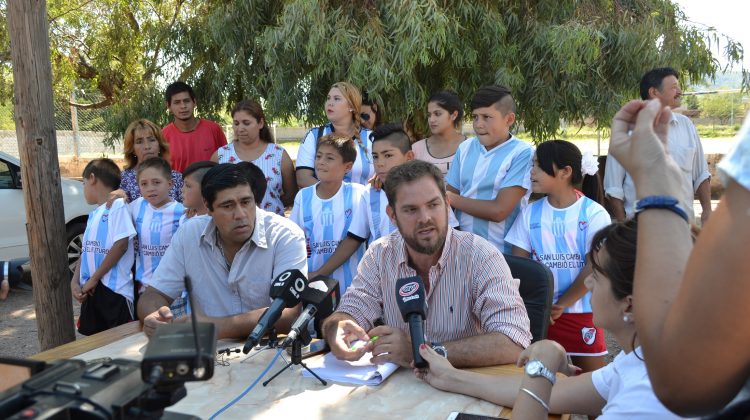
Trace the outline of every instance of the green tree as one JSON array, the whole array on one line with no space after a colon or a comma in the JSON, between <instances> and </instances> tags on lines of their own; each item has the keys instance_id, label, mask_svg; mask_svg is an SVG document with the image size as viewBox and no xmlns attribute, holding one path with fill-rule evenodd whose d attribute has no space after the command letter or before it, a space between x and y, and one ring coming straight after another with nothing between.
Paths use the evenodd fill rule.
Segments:
<instances>
[{"instance_id":1,"label":"green tree","mask_svg":"<svg viewBox=\"0 0 750 420\"><path fill-rule=\"evenodd\" d=\"M725 93L721 93L705 95L700 98L700 106L702 110L702 117L714 118L718 119L721 124L726 124L732 122L732 118L736 121L742 118L748 110L748 106L747 97L745 97L739 92L729 92Z\"/></svg>"},{"instance_id":2,"label":"green tree","mask_svg":"<svg viewBox=\"0 0 750 420\"><path fill-rule=\"evenodd\" d=\"M106 120L113 133L120 133L131 119L142 115L163 123L167 120L161 92L167 83L180 78L195 86L202 115L217 116L243 97L263 100L269 118L286 121L297 118L312 124L324 121L323 103L330 84L344 79L363 87L385 107L387 119L408 121L419 132L425 132L425 103L431 92L446 88L455 90L466 101L479 86L496 83L511 86L518 103L519 121L537 142L555 136L561 118L574 123L591 116L601 126L606 126L621 102L637 96L637 82L644 71L665 64L679 69L686 78L683 83L713 76L718 68L712 49L721 40L728 60L736 62L742 57L742 46L709 29L690 26L677 6L669 0L565 0L561 1L457 0L239 0L231 2L220 0L50 0L56 84L61 95L73 85L100 92L103 100L91 106L107 106ZM0 60L0 80L8 82Z\"/></svg>"}]
</instances>

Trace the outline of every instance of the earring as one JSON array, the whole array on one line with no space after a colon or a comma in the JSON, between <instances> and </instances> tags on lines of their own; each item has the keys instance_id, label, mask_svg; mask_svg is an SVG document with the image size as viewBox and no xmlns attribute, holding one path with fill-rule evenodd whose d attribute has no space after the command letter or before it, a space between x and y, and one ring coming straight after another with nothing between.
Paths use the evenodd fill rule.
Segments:
<instances>
[{"instance_id":1,"label":"earring","mask_svg":"<svg viewBox=\"0 0 750 420\"><path fill-rule=\"evenodd\" d=\"M633 314L629 312L625 312L623 316L623 321L627 323L632 323L634 320Z\"/></svg>"}]
</instances>

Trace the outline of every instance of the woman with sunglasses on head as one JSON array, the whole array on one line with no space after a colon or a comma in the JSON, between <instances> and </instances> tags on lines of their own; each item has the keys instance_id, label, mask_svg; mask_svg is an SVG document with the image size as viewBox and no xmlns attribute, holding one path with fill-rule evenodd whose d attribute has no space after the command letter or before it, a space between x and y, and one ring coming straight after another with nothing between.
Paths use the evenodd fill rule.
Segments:
<instances>
[{"instance_id":1,"label":"woman with sunglasses on head","mask_svg":"<svg viewBox=\"0 0 750 420\"><path fill-rule=\"evenodd\" d=\"M315 127L308 131L299 148L296 163L296 175L297 183L300 189L317 183L314 166L318 140L323 136L334 132L351 137L355 142L357 154L356 159L351 170L345 176L344 181L366 185L374 173L371 151L373 146L370 137L371 131L363 126L362 115L362 97L358 88L350 83L346 82L337 82L330 87L325 104L325 110L329 123L319 127Z\"/></svg>"}]
</instances>

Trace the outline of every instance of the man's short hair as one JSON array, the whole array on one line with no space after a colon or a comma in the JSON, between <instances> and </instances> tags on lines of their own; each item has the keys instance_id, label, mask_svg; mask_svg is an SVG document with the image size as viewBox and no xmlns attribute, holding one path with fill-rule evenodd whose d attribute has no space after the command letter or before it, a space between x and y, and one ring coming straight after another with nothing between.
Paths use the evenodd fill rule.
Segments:
<instances>
[{"instance_id":1,"label":"man's short hair","mask_svg":"<svg viewBox=\"0 0 750 420\"><path fill-rule=\"evenodd\" d=\"M470 107L472 111L478 108L493 106L504 115L511 112L516 113L516 106L510 89L504 86L494 85L496 86L486 86L479 88L472 98L470 103Z\"/></svg>"},{"instance_id":2,"label":"man's short hair","mask_svg":"<svg viewBox=\"0 0 750 420\"><path fill-rule=\"evenodd\" d=\"M107 158L99 158L90 161L84 169L82 174L83 178L89 178L89 176L93 174L96 179L112 190L115 190L119 188L121 180L121 173L120 169L115 162Z\"/></svg>"},{"instance_id":3,"label":"man's short hair","mask_svg":"<svg viewBox=\"0 0 750 420\"><path fill-rule=\"evenodd\" d=\"M191 164L184 170L182 174L184 179L192 175L199 184L200 184L203 178L208 171L209 170L218 164L218 163L211 161L198 161Z\"/></svg>"},{"instance_id":4,"label":"man's short hair","mask_svg":"<svg viewBox=\"0 0 750 420\"><path fill-rule=\"evenodd\" d=\"M412 182L423 177L429 177L434 180L445 202L446 192L445 185L441 171L434 164L418 160L413 160L397 166L389 170L387 178L388 182L383 186L390 206L395 210L396 206L396 197L398 188L403 184Z\"/></svg>"},{"instance_id":5,"label":"man's short hair","mask_svg":"<svg viewBox=\"0 0 750 420\"><path fill-rule=\"evenodd\" d=\"M344 163L355 162L357 153L353 138L351 138L335 132L321 137L318 143L318 150L321 146L326 145L335 149L342 158ZM365 142L365 139L361 140Z\"/></svg>"},{"instance_id":6,"label":"man's short hair","mask_svg":"<svg viewBox=\"0 0 750 420\"><path fill-rule=\"evenodd\" d=\"M238 165L230 163L217 164L206 173L201 182L201 193L209 210L213 211L213 204L218 193L223 190L245 185L251 186L244 169ZM260 198L255 198L256 204Z\"/></svg>"},{"instance_id":7,"label":"man's short hair","mask_svg":"<svg viewBox=\"0 0 750 420\"><path fill-rule=\"evenodd\" d=\"M257 166L251 162L244 161L235 164L241 168L247 178L256 201L256 204L260 205L265 195L267 188L267 182L265 173Z\"/></svg>"},{"instance_id":8,"label":"man's short hair","mask_svg":"<svg viewBox=\"0 0 750 420\"><path fill-rule=\"evenodd\" d=\"M640 95L643 100L649 100L649 90L654 87L658 90L662 90L663 79L669 76L673 76L679 80L679 73L674 69L670 67L662 67L653 69L644 74L640 82Z\"/></svg>"},{"instance_id":9,"label":"man's short hair","mask_svg":"<svg viewBox=\"0 0 750 420\"><path fill-rule=\"evenodd\" d=\"M371 135L373 145L379 141L389 141L392 145L400 150L404 154L411 150L411 140L405 131L404 131L402 123L388 123L375 127Z\"/></svg>"},{"instance_id":10,"label":"man's short hair","mask_svg":"<svg viewBox=\"0 0 750 420\"><path fill-rule=\"evenodd\" d=\"M167 104L171 104L171 97L179 93L187 92L192 100L195 101L195 94L191 86L184 82L180 81L176 81L167 86L165 93L165 99Z\"/></svg>"}]
</instances>

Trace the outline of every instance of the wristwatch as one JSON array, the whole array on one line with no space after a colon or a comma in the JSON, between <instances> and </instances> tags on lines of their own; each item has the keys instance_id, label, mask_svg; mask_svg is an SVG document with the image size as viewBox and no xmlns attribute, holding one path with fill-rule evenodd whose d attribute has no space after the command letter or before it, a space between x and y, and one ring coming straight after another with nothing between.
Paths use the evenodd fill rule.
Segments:
<instances>
[{"instance_id":1,"label":"wristwatch","mask_svg":"<svg viewBox=\"0 0 750 420\"><path fill-rule=\"evenodd\" d=\"M437 353L445 358L449 357L448 356L448 352L445 346L438 342L432 342L431 345L432 349Z\"/></svg>"},{"instance_id":2,"label":"wristwatch","mask_svg":"<svg viewBox=\"0 0 750 420\"><path fill-rule=\"evenodd\" d=\"M556 377L539 359L535 359L528 362L525 366L525 373L531 377L543 377L549 381L554 385L556 381Z\"/></svg>"}]
</instances>

